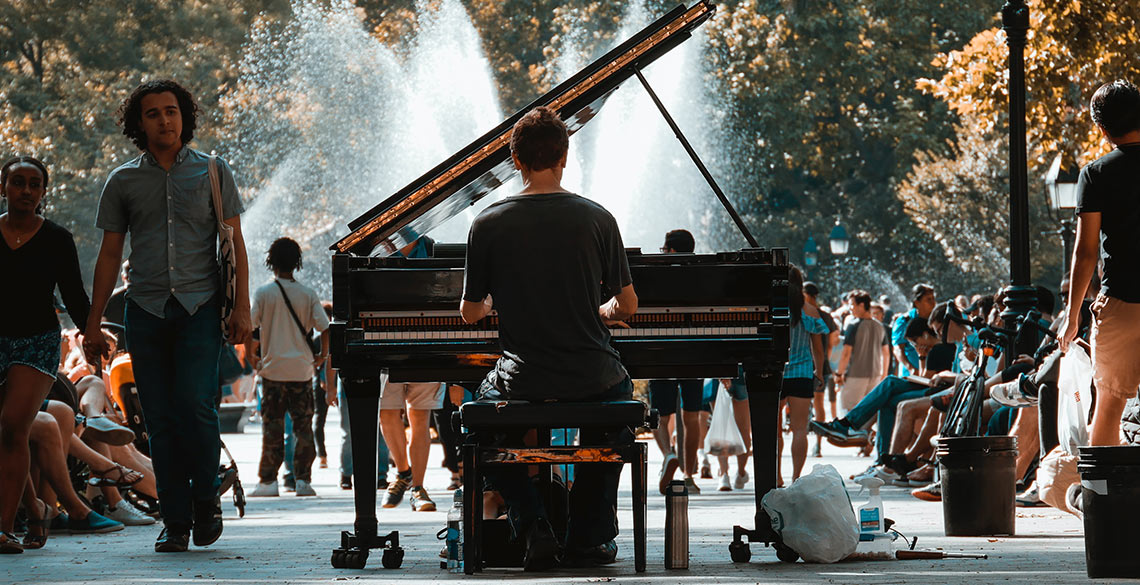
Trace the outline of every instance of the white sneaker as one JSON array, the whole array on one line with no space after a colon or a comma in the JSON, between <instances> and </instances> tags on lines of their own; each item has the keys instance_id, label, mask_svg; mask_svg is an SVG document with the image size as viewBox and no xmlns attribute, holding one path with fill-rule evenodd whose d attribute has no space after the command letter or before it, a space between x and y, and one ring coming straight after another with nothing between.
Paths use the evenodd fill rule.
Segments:
<instances>
[{"instance_id":1,"label":"white sneaker","mask_svg":"<svg viewBox=\"0 0 1140 585\"><path fill-rule=\"evenodd\" d=\"M697 485L692 477L686 477L684 481L685 485L687 491L690 496L696 495L700 495L701 491Z\"/></svg>"},{"instance_id":2,"label":"white sneaker","mask_svg":"<svg viewBox=\"0 0 1140 585\"><path fill-rule=\"evenodd\" d=\"M275 497L279 496L278 485L278 481L274 481L266 483L259 483L250 494L251 497Z\"/></svg>"},{"instance_id":3,"label":"white sneaker","mask_svg":"<svg viewBox=\"0 0 1140 585\"><path fill-rule=\"evenodd\" d=\"M737 474L734 481L733 486L735 489L739 490L743 489L750 480L750 476L746 470L740 469Z\"/></svg>"},{"instance_id":4,"label":"white sneaker","mask_svg":"<svg viewBox=\"0 0 1140 585\"><path fill-rule=\"evenodd\" d=\"M721 475L718 481L718 491L732 491L731 481L728 474L726 473Z\"/></svg>"},{"instance_id":5,"label":"white sneaker","mask_svg":"<svg viewBox=\"0 0 1140 585\"><path fill-rule=\"evenodd\" d=\"M296 484L296 496L304 497L317 495L309 481L297 479Z\"/></svg>"},{"instance_id":6,"label":"white sneaker","mask_svg":"<svg viewBox=\"0 0 1140 585\"><path fill-rule=\"evenodd\" d=\"M156 520L136 508L128 500L121 500L117 506L113 508L109 505L104 515L109 518L117 521L127 526L141 526L155 524Z\"/></svg>"}]
</instances>

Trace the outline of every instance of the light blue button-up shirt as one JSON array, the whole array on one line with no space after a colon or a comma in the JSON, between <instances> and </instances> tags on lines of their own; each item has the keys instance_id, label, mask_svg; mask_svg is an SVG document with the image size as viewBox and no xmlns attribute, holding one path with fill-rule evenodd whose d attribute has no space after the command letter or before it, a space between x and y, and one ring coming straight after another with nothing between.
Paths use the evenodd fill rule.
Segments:
<instances>
[{"instance_id":1,"label":"light blue button-up shirt","mask_svg":"<svg viewBox=\"0 0 1140 585\"><path fill-rule=\"evenodd\" d=\"M130 234L130 267L127 297L151 314L163 318L166 301L172 296L192 315L220 289L217 256L218 235L208 171L208 155L184 146L169 171L162 168L150 153L145 153L112 171L102 191L95 226L106 231ZM224 218L233 218L244 211L230 167L219 157L218 164Z\"/></svg>"}]
</instances>

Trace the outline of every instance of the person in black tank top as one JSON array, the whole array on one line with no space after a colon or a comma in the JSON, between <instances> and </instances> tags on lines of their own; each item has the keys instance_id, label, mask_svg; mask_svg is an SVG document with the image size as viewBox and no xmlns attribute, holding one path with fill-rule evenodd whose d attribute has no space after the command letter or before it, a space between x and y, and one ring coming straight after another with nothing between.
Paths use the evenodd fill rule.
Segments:
<instances>
[{"instance_id":1,"label":"person in black tank top","mask_svg":"<svg viewBox=\"0 0 1140 585\"><path fill-rule=\"evenodd\" d=\"M0 290L0 376L3 382L0 398L0 468L5 471L0 476L0 553L19 553L24 549L12 534L17 508L23 493L30 465L29 433L35 416L52 386L60 359L60 327L54 310L53 295L58 285L70 316L75 323L85 323L89 309L88 297L83 288L75 245L71 235L66 229L42 217L39 213L48 182L48 172L43 163L31 157L15 157L5 162L0 173L0 194L6 199L8 211L0 216L0 230L3 240L0 250L0 269L9 279Z\"/></svg>"}]
</instances>

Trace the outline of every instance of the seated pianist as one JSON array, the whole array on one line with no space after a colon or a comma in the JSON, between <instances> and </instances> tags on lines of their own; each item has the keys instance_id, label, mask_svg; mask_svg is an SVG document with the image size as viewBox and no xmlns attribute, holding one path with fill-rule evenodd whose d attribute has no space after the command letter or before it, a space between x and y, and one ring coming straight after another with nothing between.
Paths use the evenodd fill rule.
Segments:
<instances>
[{"instance_id":1,"label":"seated pianist","mask_svg":"<svg viewBox=\"0 0 1140 585\"><path fill-rule=\"evenodd\" d=\"M611 344L608 326L626 326L620 321L636 313L637 300L619 229L613 216L598 204L565 190L560 184L567 158L569 133L555 111L541 107L527 113L512 127L510 153L523 178L523 191L488 207L474 221L469 231L461 310L465 323L476 323L494 309L498 312L501 356L479 387L480 400L524 400L536 402L600 402L632 399L632 382ZM580 465L569 498L569 525L563 539L554 534L541 496L527 475L526 466L505 466L488 471L487 478L506 500L513 537L525 539L524 570L544 570L562 562L579 566L613 563L617 554L617 493L621 464ZM603 433L583 432L582 444L599 444L607 441Z\"/></svg>"}]
</instances>

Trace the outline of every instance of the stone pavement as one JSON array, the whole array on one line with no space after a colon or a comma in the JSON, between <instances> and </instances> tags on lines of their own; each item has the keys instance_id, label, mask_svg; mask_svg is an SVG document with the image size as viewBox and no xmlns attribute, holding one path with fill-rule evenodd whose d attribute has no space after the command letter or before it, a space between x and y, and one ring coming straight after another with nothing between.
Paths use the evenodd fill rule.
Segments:
<instances>
[{"instance_id":1,"label":"stone pavement","mask_svg":"<svg viewBox=\"0 0 1140 585\"><path fill-rule=\"evenodd\" d=\"M0 558L0 584L122 584L271 583L275 584L358 583L490 583L504 581L552 583L865 583L1024 583L1028 584L1087 583L1081 522L1052 508L1018 509L1017 537L987 538L948 538L943 535L941 504L919 502L901 488L883 488L886 513L907 536L918 536L918 548L989 554L988 560L846 562L832 565L786 564L777 560L773 550L752 544L752 563L732 564L727 551L733 524L750 525L754 514L752 484L742 491L716 492L715 480L701 480L702 495L690 497L690 570L666 571L663 567L664 498L655 493L649 498L649 570L640 576L633 571L630 512L624 507L620 514L619 563L605 568L537 574L495 569L472 577L452 576L439 568L437 531L444 526L451 493L444 491L449 475L440 466L441 451L434 445L426 483L440 511L416 514L406 503L397 509L379 511L382 531L398 529L406 555L401 570L382 569L378 552L370 557L365 570L332 569L329 559L341 531L350 527L353 520L351 493L337 488L339 437L335 408L328 420L330 469L314 469L313 478L318 497L251 498L244 518L239 519L229 499L224 502L225 533L216 545L184 554L156 555L151 549L160 527L137 527L106 535L52 537L45 549ZM238 462L247 492L255 485L260 445L260 426L248 425L244 434L223 436ZM845 477L866 467L868 461L825 443L822 459L808 458L807 468L819 463L833 464ZM660 464L660 454L650 445L651 486ZM622 506L628 505L629 479L625 472L622 483ZM852 486L852 500L858 505L867 499ZM784 471L788 475L791 463L785 454Z\"/></svg>"}]
</instances>

